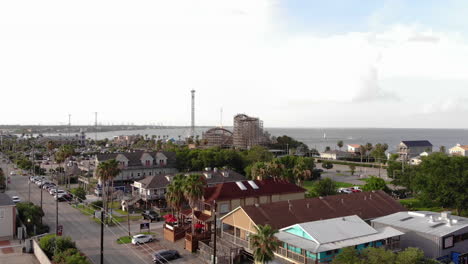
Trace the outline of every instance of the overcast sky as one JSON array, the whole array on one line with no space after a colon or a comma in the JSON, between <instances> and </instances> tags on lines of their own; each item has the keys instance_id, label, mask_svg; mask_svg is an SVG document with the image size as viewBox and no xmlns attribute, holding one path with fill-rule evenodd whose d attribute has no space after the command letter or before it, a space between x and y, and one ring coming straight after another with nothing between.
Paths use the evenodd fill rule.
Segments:
<instances>
[{"instance_id":1,"label":"overcast sky","mask_svg":"<svg viewBox=\"0 0 468 264\"><path fill-rule=\"evenodd\" d=\"M94 124L94 112L99 112L100 123L190 125L190 89L196 89L196 125L220 125L220 108L223 108L223 125L232 125L233 114L242 113L260 117L266 127L405 127L468 128L468 98L468 0L381 1L369 0L275 0L121 1L117 0L43 1L0 1L0 124L63 124L68 122L68 114L72 114L72 124Z\"/></svg>"}]
</instances>

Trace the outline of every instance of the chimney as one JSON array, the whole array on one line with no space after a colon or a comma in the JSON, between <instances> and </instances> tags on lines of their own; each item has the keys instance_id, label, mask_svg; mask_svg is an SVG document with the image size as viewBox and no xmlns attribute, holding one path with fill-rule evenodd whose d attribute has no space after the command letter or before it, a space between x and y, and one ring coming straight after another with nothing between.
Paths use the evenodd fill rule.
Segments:
<instances>
[{"instance_id":1,"label":"chimney","mask_svg":"<svg viewBox=\"0 0 468 264\"><path fill-rule=\"evenodd\" d=\"M370 194L369 197L370 201L372 198L372 194Z\"/></svg>"},{"instance_id":2,"label":"chimney","mask_svg":"<svg viewBox=\"0 0 468 264\"><path fill-rule=\"evenodd\" d=\"M344 199L341 199L341 203L344 204Z\"/></svg>"},{"instance_id":3,"label":"chimney","mask_svg":"<svg viewBox=\"0 0 468 264\"><path fill-rule=\"evenodd\" d=\"M367 198L368 197L364 196L364 200L367 200Z\"/></svg>"},{"instance_id":4,"label":"chimney","mask_svg":"<svg viewBox=\"0 0 468 264\"><path fill-rule=\"evenodd\" d=\"M259 207L259 204L257 203L255 203L255 207Z\"/></svg>"},{"instance_id":5,"label":"chimney","mask_svg":"<svg viewBox=\"0 0 468 264\"><path fill-rule=\"evenodd\" d=\"M307 204L307 208L310 208L310 204L308 202Z\"/></svg>"},{"instance_id":6,"label":"chimney","mask_svg":"<svg viewBox=\"0 0 468 264\"><path fill-rule=\"evenodd\" d=\"M451 212L449 211L443 211L445 212L441 212L441 216L442 220L450 220L451 218Z\"/></svg>"},{"instance_id":7,"label":"chimney","mask_svg":"<svg viewBox=\"0 0 468 264\"><path fill-rule=\"evenodd\" d=\"M292 208L292 204L289 204L289 209L291 212Z\"/></svg>"},{"instance_id":8,"label":"chimney","mask_svg":"<svg viewBox=\"0 0 468 264\"><path fill-rule=\"evenodd\" d=\"M434 223L434 219L433 215L430 215L429 218L429 223Z\"/></svg>"},{"instance_id":9,"label":"chimney","mask_svg":"<svg viewBox=\"0 0 468 264\"><path fill-rule=\"evenodd\" d=\"M218 168L216 167L215 166L213 170L216 174L218 172Z\"/></svg>"}]
</instances>

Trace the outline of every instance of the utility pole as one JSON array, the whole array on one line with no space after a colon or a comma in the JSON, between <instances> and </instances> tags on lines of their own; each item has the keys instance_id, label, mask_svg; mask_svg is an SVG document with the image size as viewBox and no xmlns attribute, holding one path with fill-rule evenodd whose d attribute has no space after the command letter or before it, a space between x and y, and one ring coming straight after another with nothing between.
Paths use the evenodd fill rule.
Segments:
<instances>
[{"instance_id":1,"label":"utility pole","mask_svg":"<svg viewBox=\"0 0 468 264\"><path fill-rule=\"evenodd\" d=\"M96 145L97 137L97 128L98 124L97 117L98 113L96 111L95 114L95 143Z\"/></svg>"},{"instance_id":2,"label":"utility pole","mask_svg":"<svg viewBox=\"0 0 468 264\"><path fill-rule=\"evenodd\" d=\"M216 249L217 237L217 205L215 200L214 203L214 230L213 247L213 264L216 264L216 255L217 247Z\"/></svg>"},{"instance_id":3,"label":"utility pole","mask_svg":"<svg viewBox=\"0 0 468 264\"><path fill-rule=\"evenodd\" d=\"M57 176L57 182L55 196L56 194L56 236L58 236L58 227L59 229L58 220L58 187L59 183L58 178Z\"/></svg>"},{"instance_id":4,"label":"utility pole","mask_svg":"<svg viewBox=\"0 0 468 264\"><path fill-rule=\"evenodd\" d=\"M100 264L104 264L104 225L105 213L103 209L101 212L101 233L100 250Z\"/></svg>"}]
</instances>

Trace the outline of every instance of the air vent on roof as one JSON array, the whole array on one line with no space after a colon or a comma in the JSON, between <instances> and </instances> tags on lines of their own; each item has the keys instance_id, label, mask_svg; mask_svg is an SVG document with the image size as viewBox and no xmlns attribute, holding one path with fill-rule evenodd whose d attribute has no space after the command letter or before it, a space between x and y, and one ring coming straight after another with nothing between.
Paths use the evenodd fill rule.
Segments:
<instances>
[{"instance_id":1,"label":"air vent on roof","mask_svg":"<svg viewBox=\"0 0 468 264\"><path fill-rule=\"evenodd\" d=\"M237 186L242 190L247 190L247 188L242 182L238 181L237 183L236 181Z\"/></svg>"},{"instance_id":2,"label":"air vent on roof","mask_svg":"<svg viewBox=\"0 0 468 264\"><path fill-rule=\"evenodd\" d=\"M430 227L432 228L436 228L445 224L446 223L440 223L436 224Z\"/></svg>"},{"instance_id":3,"label":"air vent on roof","mask_svg":"<svg viewBox=\"0 0 468 264\"><path fill-rule=\"evenodd\" d=\"M414 218L412 217L407 217L399 220L402 221L406 221L412 219Z\"/></svg>"},{"instance_id":4,"label":"air vent on roof","mask_svg":"<svg viewBox=\"0 0 468 264\"><path fill-rule=\"evenodd\" d=\"M248 182L250 186L254 189L259 189L259 188L254 181L250 180Z\"/></svg>"}]
</instances>

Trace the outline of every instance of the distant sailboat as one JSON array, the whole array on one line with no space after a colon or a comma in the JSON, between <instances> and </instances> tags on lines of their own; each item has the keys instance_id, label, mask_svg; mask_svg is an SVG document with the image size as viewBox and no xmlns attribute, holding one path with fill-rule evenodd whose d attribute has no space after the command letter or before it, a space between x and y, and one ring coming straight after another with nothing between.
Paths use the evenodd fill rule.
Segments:
<instances>
[{"instance_id":1,"label":"distant sailboat","mask_svg":"<svg viewBox=\"0 0 468 264\"><path fill-rule=\"evenodd\" d=\"M326 141L327 136L326 138L326 133L324 133L323 137Z\"/></svg>"}]
</instances>

